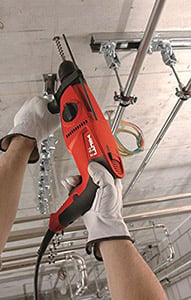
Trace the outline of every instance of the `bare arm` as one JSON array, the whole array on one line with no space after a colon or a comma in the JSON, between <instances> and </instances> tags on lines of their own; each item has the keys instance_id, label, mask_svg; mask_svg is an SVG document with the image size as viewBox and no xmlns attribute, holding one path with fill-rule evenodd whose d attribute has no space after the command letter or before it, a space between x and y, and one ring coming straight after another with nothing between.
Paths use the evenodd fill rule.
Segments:
<instances>
[{"instance_id":1,"label":"bare arm","mask_svg":"<svg viewBox=\"0 0 191 300\"><path fill-rule=\"evenodd\" d=\"M109 289L113 300L167 300L167 297L157 278L156 277L145 262L134 246L131 241L125 240L113 240L109 241L102 241L100 244L100 249L104 263L106 272Z\"/></svg>"},{"instance_id":2,"label":"bare arm","mask_svg":"<svg viewBox=\"0 0 191 300\"><path fill-rule=\"evenodd\" d=\"M60 123L58 115L52 115L47 108L47 102L41 97L34 97L33 99L27 100L16 114L14 118L14 126L8 134L0 139L0 150L6 151L0 161L0 182L1 186L0 193L0 253L1 253L5 244L16 214L18 206L24 174L28 161L32 163L36 162L39 157L38 147L43 139L47 138L50 133L54 132Z\"/></svg>"},{"instance_id":3,"label":"bare arm","mask_svg":"<svg viewBox=\"0 0 191 300\"><path fill-rule=\"evenodd\" d=\"M0 161L0 181L1 185L0 194L0 253L2 252L8 237L11 228L15 218L18 207L22 184L25 171L30 155L34 147L35 141L31 139L21 136L17 136L12 139L11 143L6 153L5 153Z\"/></svg>"}]
</instances>

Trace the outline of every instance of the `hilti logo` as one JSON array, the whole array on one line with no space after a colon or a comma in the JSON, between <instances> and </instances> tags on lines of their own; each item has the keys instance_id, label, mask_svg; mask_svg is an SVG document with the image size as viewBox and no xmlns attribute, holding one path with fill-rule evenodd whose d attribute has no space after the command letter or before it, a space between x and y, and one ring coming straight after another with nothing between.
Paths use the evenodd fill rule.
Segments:
<instances>
[{"instance_id":1,"label":"hilti logo","mask_svg":"<svg viewBox=\"0 0 191 300\"><path fill-rule=\"evenodd\" d=\"M90 157L96 156L97 155L97 151L92 139L90 134L88 134L87 137L90 147L88 149L89 155L90 153Z\"/></svg>"}]
</instances>

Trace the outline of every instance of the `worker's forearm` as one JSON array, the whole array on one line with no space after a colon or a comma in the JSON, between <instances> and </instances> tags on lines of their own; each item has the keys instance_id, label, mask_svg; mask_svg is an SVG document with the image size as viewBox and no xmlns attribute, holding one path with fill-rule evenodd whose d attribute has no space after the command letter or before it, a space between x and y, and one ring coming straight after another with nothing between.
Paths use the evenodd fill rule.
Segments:
<instances>
[{"instance_id":1,"label":"worker's forearm","mask_svg":"<svg viewBox=\"0 0 191 300\"><path fill-rule=\"evenodd\" d=\"M168 300L163 289L157 279L143 259L138 252L134 246L131 241L125 240L112 240L110 241L104 241L100 243L100 249L104 262L108 283L109 289L111 294L112 300L154 300Z\"/></svg>"},{"instance_id":2,"label":"worker's forearm","mask_svg":"<svg viewBox=\"0 0 191 300\"><path fill-rule=\"evenodd\" d=\"M13 138L9 147L7 151L3 156L0 161L0 181L1 185L0 194L0 253L2 252L10 231L10 230L15 218L18 206L21 190L24 174L29 157L34 146L34 140L22 137L23 136L18 136Z\"/></svg>"}]
</instances>

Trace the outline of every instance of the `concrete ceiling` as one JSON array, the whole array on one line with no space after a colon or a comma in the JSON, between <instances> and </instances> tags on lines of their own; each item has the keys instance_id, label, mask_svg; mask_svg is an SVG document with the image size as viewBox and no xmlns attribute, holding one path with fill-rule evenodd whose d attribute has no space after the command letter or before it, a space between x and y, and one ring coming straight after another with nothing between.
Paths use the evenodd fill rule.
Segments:
<instances>
[{"instance_id":1,"label":"concrete ceiling","mask_svg":"<svg viewBox=\"0 0 191 300\"><path fill-rule=\"evenodd\" d=\"M119 32L144 31L147 21L152 9L154 1L150 0L143 1L139 0L74 0L68 1L58 0L34 1L22 0L0 0L0 7L0 119L0 136L5 135L13 125L13 118L16 112L25 100L43 93L43 83L42 74L52 72L56 74L60 59L52 39L56 35L66 34L78 64L83 71L89 85L103 111L109 106L116 106L113 100L114 91L119 90L117 82L113 71L108 69L102 54L92 53L89 45L91 34L95 32ZM124 202L148 199L183 194L191 192L191 149L190 126L191 103L189 99L183 105L156 152L140 178ZM123 180L124 188L126 188L178 99L175 95L177 84L170 68L164 65L159 53L146 56L134 88L133 92L138 98L137 103L126 109L123 119L136 123L143 130L145 139L145 148L143 152L137 155L124 159L126 175ZM167 0L157 27L157 31L191 31L191 0ZM74 174L77 170L71 156L67 152L59 129L55 135L58 141L54 155L54 178L56 182L54 190L54 202L51 207L52 210L57 208L67 196L60 181L65 177ZM27 169L17 218L40 214L36 209L37 190L39 167L38 163ZM191 50L176 50L177 63L176 68L181 80L185 85L190 78L191 70L190 60ZM134 214L145 211L153 211L186 205L190 203L190 197L185 200L156 203L150 206L139 206L124 209L124 215ZM136 52L119 52L121 64L119 71L123 84L126 83ZM178 216L159 219L172 230L184 220L187 215ZM38 224L14 226L13 231L39 226ZM3 289L0 299L4 299L9 296L6 285L2 285ZM131 136L125 135L123 139L127 146L132 142ZM19 293L15 286L10 292L10 296ZM40 222L40 226L46 226L46 222ZM151 217L152 221L158 222L159 220ZM7 247L12 244L8 242ZM9 254L5 253L4 258Z\"/></svg>"}]
</instances>

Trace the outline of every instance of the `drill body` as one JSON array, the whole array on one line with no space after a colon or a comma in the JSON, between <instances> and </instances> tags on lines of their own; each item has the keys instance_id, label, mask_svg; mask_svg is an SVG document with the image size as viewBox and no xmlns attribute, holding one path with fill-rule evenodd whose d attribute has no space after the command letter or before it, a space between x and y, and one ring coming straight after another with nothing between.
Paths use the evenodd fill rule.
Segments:
<instances>
[{"instance_id":1,"label":"drill body","mask_svg":"<svg viewBox=\"0 0 191 300\"><path fill-rule=\"evenodd\" d=\"M96 161L104 165L115 178L122 178L124 174L123 164L119 153L118 148L108 123L105 119L94 97L85 81L81 72L78 68L77 71L71 61L65 61L60 65L59 74L61 84L55 96L56 101L59 108L63 135L67 148L72 155L80 172L81 178L79 185L72 190L68 198L56 213L51 214L49 228L54 233L62 230L91 208L98 186L92 180L88 172L88 164L92 161Z\"/></svg>"}]
</instances>

